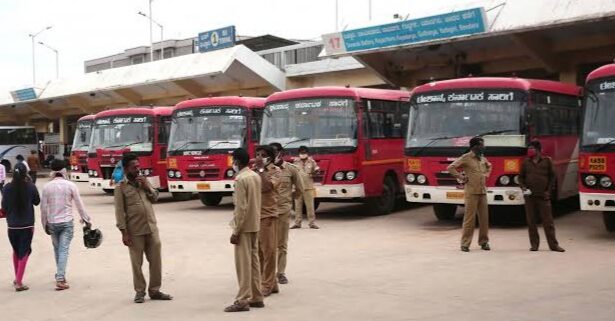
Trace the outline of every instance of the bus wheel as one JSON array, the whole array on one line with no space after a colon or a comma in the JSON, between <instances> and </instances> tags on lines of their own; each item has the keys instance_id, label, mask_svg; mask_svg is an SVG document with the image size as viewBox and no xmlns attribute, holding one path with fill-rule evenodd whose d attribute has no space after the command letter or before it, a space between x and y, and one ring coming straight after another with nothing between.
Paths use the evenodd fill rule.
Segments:
<instances>
[{"instance_id":1,"label":"bus wheel","mask_svg":"<svg viewBox=\"0 0 615 321\"><path fill-rule=\"evenodd\" d=\"M215 206L219 205L222 199L222 195L219 193L199 193L199 197L202 203L207 206Z\"/></svg>"},{"instance_id":2,"label":"bus wheel","mask_svg":"<svg viewBox=\"0 0 615 321\"><path fill-rule=\"evenodd\" d=\"M439 221L453 220L455 216L457 208L457 204L433 204L433 210L435 215Z\"/></svg>"},{"instance_id":3,"label":"bus wheel","mask_svg":"<svg viewBox=\"0 0 615 321\"><path fill-rule=\"evenodd\" d=\"M192 197L192 193L188 192L174 192L172 193L171 193L174 200L177 201L186 201L191 199Z\"/></svg>"},{"instance_id":4,"label":"bus wheel","mask_svg":"<svg viewBox=\"0 0 615 321\"><path fill-rule=\"evenodd\" d=\"M382 195L378 197L368 198L367 203L369 210L372 215L382 215L390 213L394 209L395 205L396 197L396 191L395 184L394 180L390 177L386 177L383 183L383 188Z\"/></svg>"},{"instance_id":5,"label":"bus wheel","mask_svg":"<svg viewBox=\"0 0 615 321\"><path fill-rule=\"evenodd\" d=\"M104 192L108 195L113 195L114 193L114 189L103 189Z\"/></svg>"},{"instance_id":6,"label":"bus wheel","mask_svg":"<svg viewBox=\"0 0 615 321\"><path fill-rule=\"evenodd\" d=\"M613 212L609 212L605 211L602 213L603 217L603 221L607 231L611 232L615 232L615 213Z\"/></svg>"}]
</instances>

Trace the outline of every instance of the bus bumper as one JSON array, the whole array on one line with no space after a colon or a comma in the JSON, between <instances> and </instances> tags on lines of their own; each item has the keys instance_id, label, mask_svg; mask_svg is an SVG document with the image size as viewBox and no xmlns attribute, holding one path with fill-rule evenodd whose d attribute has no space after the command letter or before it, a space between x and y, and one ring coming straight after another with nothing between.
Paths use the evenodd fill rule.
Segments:
<instances>
[{"instance_id":1,"label":"bus bumper","mask_svg":"<svg viewBox=\"0 0 615 321\"><path fill-rule=\"evenodd\" d=\"M82 182L87 182L90 180L89 177L88 173L72 172L70 174L70 179L71 181Z\"/></svg>"},{"instance_id":2,"label":"bus bumper","mask_svg":"<svg viewBox=\"0 0 615 321\"><path fill-rule=\"evenodd\" d=\"M341 199L346 199L365 198L365 190L363 184L341 185L316 185L315 183L316 198Z\"/></svg>"},{"instance_id":3,"label":"bus bumper","mask_svg":"<svg viewBox=\"0 0 615 321\"><path fill-rule=\"evenodd\" d=\"M580 206L581 210L588 211L615 211L615 194L603 193L580 193Z\"/></svg>"},{"instance_id":4,"label":"bus bumper","mask_svg":"<svg viewBox=\"0 0 615 321\"><path fill-rule=\"evenodd\" d=\"M234 190L234 180L223 180L219 181L168 181L169 191L172 192L228 192L232 193Z\"/></svg>"},{"instance_id":5,"label":"bus bumper","mask_svg":"<svg viewBox=\"0 0 615 321\"><path fill-rule=\"evenodd\" d=\"M95 189L101 190L106 189L115 189L115 184L111 184L111 180L109 179L97 178L90 178L89 180L89 184L90 188ZM161 185L160 184L160 180L159 176L149 176L151 177L147 177L147 179L150 184L153 188L160 189Z\"/></svg>"},{"instance_id":6,"label":"bus bumper","mask_svg":"<svg viewBox=\"0 0 615 321\"><path fill-rule=\"evenodd\" d=\"M414 185L405 185L406 200L409 202L418 203L442 203L464 205L464 191L455 188L447 187L424 186ZM519 187L490 187L487 192L488 204L491 205L524 205L523 193Z\"/></svg>"}]
</instances>

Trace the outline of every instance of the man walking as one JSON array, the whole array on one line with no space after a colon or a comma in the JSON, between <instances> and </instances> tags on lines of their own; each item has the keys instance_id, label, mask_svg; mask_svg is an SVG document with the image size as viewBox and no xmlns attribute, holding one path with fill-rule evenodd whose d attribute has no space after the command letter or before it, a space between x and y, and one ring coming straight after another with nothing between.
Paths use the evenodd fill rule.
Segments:
<instances>
[{"instance_id":1,"label":"man walking","mask_svg":"<svg viewBox=\"0 0 615 321\"><path fill-rule=\"evenodd\" d=\"M492 167L488 160L483 156L484 148L484 140L480 137L475 137L470 140L470 152L464 154L447 167L448 171L456 178L465 184L464 188L465 200L465 210L462 228L461 251L468 252L472 240L475 226L476 215L478 211L479 233L478 243L483 250L490 251L488 235L489 224L488 219L488 209L486 184L486 180L490 175ZM458 172L460 168L464 173Z\"/></svg>"},{"instance_id":2,"label":"man walking","mask_svg":"<svg viewBox=\"0 0 615 321\"><path fill-rule=\"evenodd\" d=\"M146 177L140 175L140 166L136 154L128 153L123 156L122 163L125 173L125 179L118 184L114 192L116 222L118 228L121 232L123 244L128 247L131 260L134 288L136 293L134 303L143 303L145 298L146 282L142 272L143 255L145 255L149 263L149 275L150 279L148 291L151 300L172 300L172 296L161 292L161 244L157 227L157 223L152 204L158 199L158 191L151 186Z\"/></svg>"},{"instance_id":3,"label":"man walking","mask_svg":"<svg viewBox=\"0 0 615 321\"><path fill-rule=\"evenodd\" d=\"M307 146L299 146L299 157L294 160L294 165L298 167L302 176L304 187L304 192L295 201L295 221L291 229L301 228L303 216L303 205L305 205L309 227L313 229L319 229L315 222L315 203L314 205L315 189L313 183L313 175L320 170L313 158L309 156L309 150Z\"/></svg>"},{"instance_id":4,"label":"man walking","mask_svg":"<svg viewBox=\"0 0 615 321\"><path fill-rule=\"evenodd\" d=\"M6 179L6 170L5 166L1 163L0 164L0 195L2 195L3 191L4 184Z\"/></svg>"},{"instance_id":5,"label":"man walking","mask_svg":"<svg viewBox=\"0 0 615 321\"><path fill-rule=\"evenodd\" d=\"M277 231L278 235L277 258L277 281L281 284L287 284L288 280L285 273L287 263L288 241L290 221L290 216L293 205L293 201L294 197L303 194L303 184L301 175L298 168L294 165L283 160L285 152L282 145L278 143L271 143L270 146L274 148L275 156L275 165L281 170L280 183L278 190L278 227Z\"/></svg>"},{"instance_id":6,"label":"man walking","mask_svg":"<svg viewBox=\"0 0 615 321\"><path fill-rule=\"evenodd\" d=\"M281 170L273 164L275 155L272 147L266 145L257 147L256 152L254 171L261 176L261 214L259 238L259 250L262 279L262 293L266 297L273 293L279 293L279 288L276 280L277 256L277 228L278 214L277 191L279 186Z\"/></svg>"},{"instance_id":7,"label":"man walking","mask_svg":"<svg viewBox=\"0 0 615 321\"><path fill-rule=\"evenodd\" d=\"M64 161L56 159L51 162L52 180L46 184L42 191L42 196L40 205L41 213L41 222L46 233L51 236L55 257L57 271L55 277L57 291L69 289L69 285L65 276L70 244L72 240L74 227L73 220L73 203L74 203L81 218L81 222L90 228L91 224L91 220L85 209L76 184L68 180Z\"/></svg>"},{"instance_id":8,"label":"man walking","mask_svg":"<svg viewBox=\"0 0 615 321\"><path fill-rule=\"evenodd\" d=\"M530 251L538 251L540 241L536 221L536 211L539 212L547 241L551 251L562 252L566 250L559 246L555 233L555 229L552 214L550 197L552 192L555 187L555 173L551 158L542 156L542 144L538 141L532 141L528 147L528 157L523 161L519 177L519 184L524 192L526 217L529 233L530 244L531 246Z\"/></svg>"},{"instance_id":9,"label":"man walking","mask_svg":"<svg viewBox=\"0 0 615 321\"><path fill-rule=\"evenodd\" d=\"M41 169L41 165L37 150L31 150L31 154L27 157L27 162L29 169L29 174L32 180L32 183L36 184L38 171Z\"/></svg>"},{"instance_id":10,"label":"man walking","mask_svg":"<svg viewBox=\"0 0 615 321\"><path fill-rule=\"evenodd\" d=\"M258 236L260 225L261 191L261 180L260 176L248 168L249 160L249 155L244 149L238 148L233 153L233 168L237 174L235 179L234 200L234 215L230 224L233 230L230 241L234 246L236 271L239 285L239 290L233 304L225 308L225 312L234 312L249 311L250 307L260 308L264 307L263 296L261 290L261 274L259 256Z\"/></svg>"}]
</instances>

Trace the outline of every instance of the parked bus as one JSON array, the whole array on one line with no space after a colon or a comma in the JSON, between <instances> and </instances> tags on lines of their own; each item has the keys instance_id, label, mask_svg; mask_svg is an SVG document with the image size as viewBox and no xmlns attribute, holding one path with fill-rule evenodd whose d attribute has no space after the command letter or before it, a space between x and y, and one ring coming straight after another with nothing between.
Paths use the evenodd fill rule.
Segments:
<instances>
[{"instance_id":1,"label":"parked bus","mask_svg":"<svg viewBox=\"0 0 615 321\"><path fill-rule=\"evenodd\" d=\"M578 136L580 129L581 99L581 87L552 81L511 78L465 78L433 82L415 88L412 93L408 131L405 152L406 183L405 188L407 202L432 203L434 212L438 220L448 220L454 217L458 205L464 205L463 185L448 173L447 166L468 150L469 140L475 136L483 136L486 146L485 155L494 167L487 181L488 205L521 205L525 203L517 180L522 161L526 156L528 143L535 138L542 143L544 154L552 158L555 166L557 186L553 200L575 196L579 192L576 185L578 146Z\"/></svg>"},{"instance_id":2,"label":"parked bus","mask_svg":"<svg viewBox=\"0 0 615 321\"><path fill-rule=\"evenodd\" d=\"M94 115L87 115L80 118L77 123L77 127L73 141L70 158L70 167L71 165L70 179L74 181L83 182L88 182L89 180L87 161L87 157L94 118Z\"/></svg>"},{"instance_id":3,"label":"parked bus","mask_svg":"<svg viewBox=\"0 0 615 321\"><path fill-rule=\"evenodd\" d=\"M251 156L254 156L254 150L258 140L265 98L235 97L213 97L184 101L175 106L172 121L167 163L169 186L169 190L177 199L188 199L195 191L204 205L215 206L219 204L223 196L230 196L234 188L233 178L235 174L232 168L232 150L241 147L246 148Z\"/></svg>"},{"instance_id":4,"label":"parked bus","mask_svg":"<svg viewBox=\"0 0 615 321\"><path fill-rule=\"evenodd\" d=\"M166 169L166 160L168 137L170 127L172 107L135 107L103 111L95 115L88 154L88 173L90 177L89 182L90 188L101 189L111 195L116 184L111 180L113 171L125 152L131 152L138 155L142 175L145 175L152 186L160 190L167 190Z\"/></svg>"},{"instance_id":5,"label":"parked bus","mask_svg":"<svg viewBox=\"0 0 615 321\"><path fill-rule=\"evenodd\" d=\"M16 156L21 155L25 158L30 155L32 150L37 151L38 153L39 148L37 134L35 128L30 126L0 126L0 164L4 165L7 172L12 171L13 166L16 164Z\"/></svg>"},{"instance_id":6,"label":"parked bus","mask_svg":"<svg viewBox=\"0 0 615 321\"><path fill-rule=\"evenodd\" d=\"M615 64L610 64L597 69L588 75L586 86L585 113L581 143L579 169L580 175L579 179L580 199L581 210L602 211L605 226L608 231L615 232L615 187L612 180L615 176Z\"/></svg>"},{"instance_id":7,"label":"parked bus","mask_svg":"<svg viewBox=\"0 0 615 321\"><path fill-rule=\"evenodd\" d=\"M322 87L291 90L275 93L267 98L263 121L263 126L260 140L261 144L281 143L291 155L296 155L299 147L303 145L308 147L320 169L319 173L314 177L317 201L360 201L368 203L370 214L382 214L391 212L395 205L396 200L403 190L403 139L407 122L407 117L409 93L405 91L335 87Z\"/></svg>"}]
</instances>

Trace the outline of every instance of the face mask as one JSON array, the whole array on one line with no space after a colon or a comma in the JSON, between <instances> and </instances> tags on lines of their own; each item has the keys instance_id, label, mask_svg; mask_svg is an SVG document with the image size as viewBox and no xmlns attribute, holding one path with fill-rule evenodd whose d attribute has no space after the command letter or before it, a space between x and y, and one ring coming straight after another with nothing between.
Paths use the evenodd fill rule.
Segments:
<instances>
[{"instance_id":1,"label":"face mask","mask_svg":"<svg viewBox=\"0 0 615 321\"><path fill-rule=\"evenodd\" d=\"M301 153L303 154L299 154L300 159L303 159L304 160L308 158L308 155L306 154Z\"/></svg>"},{"instance_id":2,"label":"face mask","mask_svg":"<svg viewBox=\"0 0 615 321\"><path fill-rule=\"evenodd\" d=\"M527 156L531 158L534 158L537 154L536 150L532 148L529 148L527 152Z\"/></svg>"},{"instance_id":3,"label":"face mask","mask_svg":"<svg viewBox=\"0 0 615 321\"><path fill-rule=\"evenodd\" d=\"M264 165L268 165L270 161L269 158L270 157L264 157L263 159L263 163Z\"/></svg>"},{"instance_id":4,"label":"face mask","mask_svg":"<svg viewBox=\"0 0 615 321\"><path fill-rule=\"evenodd\" d=\"M238 173L240 170L238 165L234 164L233 163L232 168L235 173Z\"/></svg>"},{"instance_id":5,"label":"face mask","mask_svg":"<svg viewBox=\"0 0 615 321\"><path fill-rule=\"evenodd\" d=\"M480 147L482 148L477 148L476 150L476 154L480 156L482 156L484 153L484 147Z\"/></svg>"},{"instance_id":6,"label":"face mask","mask_svg":"<svg viewBox=\"0 0 615 321\"><path fill-rule=\"evenodd\" d=\"M282 158L279 154L278 157L277 155L274 161L277 165L278 164L282 162Z\"/></svg>"}]
</instances>

